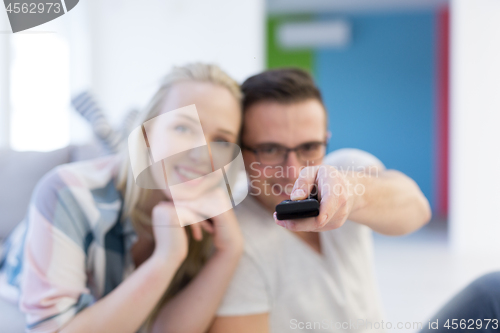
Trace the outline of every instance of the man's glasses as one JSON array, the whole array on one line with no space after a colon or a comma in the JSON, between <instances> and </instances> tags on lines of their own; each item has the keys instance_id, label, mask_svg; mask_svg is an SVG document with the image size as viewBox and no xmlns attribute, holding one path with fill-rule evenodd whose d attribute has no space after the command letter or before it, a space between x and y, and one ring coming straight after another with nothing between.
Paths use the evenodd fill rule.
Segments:
<instances>
[{"instance_id":1,"label":"man's glasses","mask_svg":"<svg viewBox=\"0 0 500 333\"><path fill-rule=\"evenodd\" d=\"M300 145L294 148L288 148L278 144L270 143L261 144L253 148L243 145L242 148L251 151L256 155L257 161L264 165L274 166L286 164L289 153L293 151L297 154L297 158L304 163L313 162L321 159L324 157L326 150L326 142L321 142L308 142Z\"/></svg>"}]
</instances>

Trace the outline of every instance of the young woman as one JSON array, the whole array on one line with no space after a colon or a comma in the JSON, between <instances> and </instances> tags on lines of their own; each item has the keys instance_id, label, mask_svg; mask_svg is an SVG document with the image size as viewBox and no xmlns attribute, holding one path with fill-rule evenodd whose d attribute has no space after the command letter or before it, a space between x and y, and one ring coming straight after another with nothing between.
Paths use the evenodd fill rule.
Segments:
<instances>
[{"instance_id":1,"label":"young woman","mask_svg":"<svg viewBox=\"0 0 500 333\"><path fill-rule=\"evenodd\" d=\"M11 236L7 244L7 254L1 265L2 296L18 301L21 309L25 313L29 332L133 332L149 329L155 332L203 332L207 330L234 271L243 249L243 240L235 217L232 210L186 228L180 228L177 213L172 202L172 193L167 189L145 189L136 185L127 148L121 154L57 167L41 180L34 191L27 217ZM192 64L172 69L137 123L137 127L169 111L194 104L198 111L205 142L236 143L242 119L240 105L241 93L236 82L214 65ZM168 130L179 138L193 135L196 124L186 117L176 117L168 123ZM183 163L164 169L167 180L185 181L197 177L196 171ZM162 142L167 152L180 142Z\"/></svg>"}]
</instances>

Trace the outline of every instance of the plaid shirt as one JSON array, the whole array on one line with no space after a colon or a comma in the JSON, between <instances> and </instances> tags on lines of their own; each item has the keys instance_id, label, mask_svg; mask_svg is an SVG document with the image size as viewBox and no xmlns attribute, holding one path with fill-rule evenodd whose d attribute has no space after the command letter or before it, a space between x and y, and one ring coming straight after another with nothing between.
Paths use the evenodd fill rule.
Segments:
<instances>
[{"instance_id":1,"label":"plaid shirt","mask_svg":"<svg viewBox=\"0 0 500 333\"><path fill-rule=\"evenodd\" d=\"M138 238L128 218L121 224L120 217L123 200L115 185L120 160L117 154L97 159L58 166L41 179L34 190L26 217L16 228L2 246L0 258L0 296L19 304L20 309L26 314L27 332L52 332L58 330L80 311L106 295L121 283L135 268L129 250Z\"/></svg>"}]
</instances>

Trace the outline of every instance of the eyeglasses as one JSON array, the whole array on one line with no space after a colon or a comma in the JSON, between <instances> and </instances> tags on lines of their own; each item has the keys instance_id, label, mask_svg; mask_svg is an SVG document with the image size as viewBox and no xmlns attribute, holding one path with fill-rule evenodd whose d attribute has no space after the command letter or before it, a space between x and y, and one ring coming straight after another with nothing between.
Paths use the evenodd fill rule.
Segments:
<instances>
[{"instance_id":1,"label":"eyeglasses","mask_svg":"<svg viewBox=\"0 0 500 333\"><path fill-rule=\"evenodd\" d=\"M326 150L326 142L321 142L308 142L300 145L294 148L288 148L278 144L270 143L261 144L253 148L244 145L241 147L254 153L258 161L259 162L264 165L274 166L283 164L287 161L289 153L293 151L297 154L297 158L304 163L316 161L324 157Z\"/></svg>"}]
</instances>

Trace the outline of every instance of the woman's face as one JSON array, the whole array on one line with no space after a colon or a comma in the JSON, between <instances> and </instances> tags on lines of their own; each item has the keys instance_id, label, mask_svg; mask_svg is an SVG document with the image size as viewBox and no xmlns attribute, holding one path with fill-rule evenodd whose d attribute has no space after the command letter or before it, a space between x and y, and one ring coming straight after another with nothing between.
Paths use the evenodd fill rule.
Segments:
<instances>
[{"instance_id":1,"label":"woman's face","mask_svg":"<svg viewBox=\"0 0 500 333\"><path fill-rule=\"evenodd\" d=\"M220 176L213 173L213 161L209 154L224 153L225 143L236 143L238 137L242 116L239 102L227 89L221 86L209 83L188 81L175 84L164 99L159 116L163 115L161 125L154 126L154 132L158 133L164 143L161 147L161 155L170 157L163 160L164 171L169 187L163 190L168 199L172 199L172 190L168 188L182 183L182 186L178 186L173 199L195 200L224 181ZM170 112L194 104L198 113L191 110ZM216 142L216 151L210 149L210 142ZM149 145L158 144L159 139L152 143L148 133ZM232 150L234 146L228 145L227 150ZM160 182L165 179L156 179Z\"/></svg>"}]
</instances>

